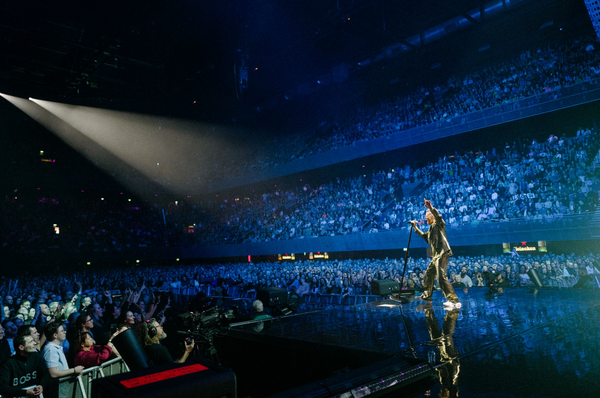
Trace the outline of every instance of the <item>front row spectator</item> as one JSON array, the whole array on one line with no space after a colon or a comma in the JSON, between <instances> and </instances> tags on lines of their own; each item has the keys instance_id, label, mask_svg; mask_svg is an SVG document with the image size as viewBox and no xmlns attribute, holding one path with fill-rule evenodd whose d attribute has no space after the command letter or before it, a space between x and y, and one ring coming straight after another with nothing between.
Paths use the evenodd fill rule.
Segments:
<instances>
[{"instance_id":1,"label":"front row spectator","mask_svg":"<svg viewBox=\"0 0 600 398\"><path fill-rule=\"evenodd\" d=\"M0 325L0 365L11 356L11 351L7 338L5 338L4 330L3 326Z\"/></svg>"},{"instance_id":2,"label":"front row spectator","mask_svg":"<svg viewBox=\"0 0 600 398\"><path fill-rule=\"evenodd\" d=\"M23 325L23 326L19 328L17 335L31 335L33 338L36 345L36 351L40 352L40 349L45 341L43 342L40 339L40 334L37 329L34 325Z\"/></svg>"},{"instance_id":3,"label":"front row spectator","mask_svg":"<svg viewBox=\"0 0 600 398\"><path fill-rule=\"evenodd\" d=\"M62 344L66 337L66 331L62 323L55 321L47 324L44 331L47 341L42 351L42 355L46 363L48 370L53 382L48 388L50 394L44 394L46 398L55 396L58 390L58 379L66 376L82 374L84 366L77 366L70 368L64 354ZM64 396L58 392L60 397ZM68 387L65 383L64 386Z\"/></svg>"},{"instance_id":4,"label":"front row spectator","mask_svg":"<svg viewBox=\"0 0 600 398\"><path fill-rule=\"evenodd\" d=\"M22 334L16 337L14 343L16 353L0 366L0 396L6 397L39 396L44 391L44 387L48 385L50 378L43 358L36 350L36 343L31 335Z\"/></svg>"},{"instance_id":5,"label":"front row spectator","mask_svg":"<svg viewBox=\"0 0 600 398\"><path fill-rule=\"evenodd\" d=\"M96 345L94 340L89 332L82 332L79 336L75 349L77 352L74 361L75 366L83 366L86 368L97 366L107 361L113 354L118 357L120 356L112 342L112 340L119 332L113 334L106 345Z\"/></svg>"},{"instance_id":6,"label":"front row spectator","mask_svg":"<svg viewBox=\"0 0 600 398\"><path fill-rule=\"evenodd\" d=\"M18 328L13 321L9 319L5 319L2 323L2 325L5 334L4 338L7 342L10 350L10 355L15 355L14 338L17 336Z\"/></svg>"},{"instance_id":7,"label":"front row spectator","mask_svg":"<svg viewBox=\"0 0 600 398\"><path fill-rule=\"evenodd\" d=\"M167 336L162 326L156 319L152 318L149 320L141 324L142 331L142 339L148 359L155 365L174 362L179 363L184 363L194 348L195 344L193 339L185 344L185 350L182 356L174 361L167 348L161 345L160 341L164 340Z\"/></svg>"}]
</instances>

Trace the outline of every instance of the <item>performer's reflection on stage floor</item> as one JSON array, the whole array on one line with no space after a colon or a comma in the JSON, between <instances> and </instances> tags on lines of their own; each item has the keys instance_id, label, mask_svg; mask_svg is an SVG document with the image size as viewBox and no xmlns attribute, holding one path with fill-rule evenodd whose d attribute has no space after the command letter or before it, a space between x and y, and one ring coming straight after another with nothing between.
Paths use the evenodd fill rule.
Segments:
<instances>
[{"instance_id":1,"label":"performer's reflection on stage floor","mask_svg":"<svg viewBox=\"0 0 600 398\"><path fill-rule=\"evenodd\" d=\"M441 331L432 307L426 306L422 309L425 313L427 326L431 337L431 343L438 347L440 352L440 364L431 364L436 366L440 381L441 386L440 397L445 398L447 397L452 398L458 396L458 377L460 368L459 353L454 344L453 337L460 309L456 309L447 312L444 318L443 326Z\"/></svg>"}]
</instances>

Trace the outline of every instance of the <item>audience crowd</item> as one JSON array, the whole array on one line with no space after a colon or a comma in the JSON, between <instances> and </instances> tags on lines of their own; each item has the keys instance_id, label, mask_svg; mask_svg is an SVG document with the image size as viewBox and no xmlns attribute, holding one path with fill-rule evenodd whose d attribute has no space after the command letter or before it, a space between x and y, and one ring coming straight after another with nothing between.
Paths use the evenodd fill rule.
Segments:
<instances>
[{"instance_id":1,"label":"audience crowd","mask_svg":"<svg viewBox=\"0 0 600 398\"><path fill-rule=\"evenodd\" d=\"M600 182L597 159L600 143L597 129L582 128L572 135L552 135L545 141L507 142L502 149L488 148L483 151L447 154L413 170L408 164L349 179L338 178L316 187L291 184L249 197L243 195L178 202L141 204L114 200L10 194L0 204L0 247L13 250L88 249L107 251L136 247L207 246L379 232L403 228L410 219L424 222L423 196L433 201L450 227L517 220L546 220L597 211ZM171 314L171 305L180 307L202 294L253 298L259 289L273 286L286 289L297 311L309 297L370 295L373 280L394 280L404 287L421 289L428 259L410 259L405 279L401 278L404 262L391 259L229 264L88 270L70 275L47 273L0 279L0 394L13 395L25 390L28 396L59 396L51 389L45 389L49 381L77 373L120 355L111 339L130 329L142 329L157 358L166 358L159 348L163 323ZM308 138L297 135L291 152L289 141L270 146L268 157L257 153L252 162L237 162L229 168L219 161L218 169L204 171L215 178L276 165L421 126L465 117L472 113L552 92L559 98L561 88L597 80L600 70L600 57L595 40L587 39L523 52L518 58L395 97L372 108L359 110L352 118L334 122L334 127ZM600 255L552 254L523 255L513 252L499 256L456 256L448 263L448 277L456 288L488 287L494 289L535 286L539 281L545 286L581 288L599 287ZM189 355L192 346L187 344L181 362ZM18 384L11 383L7 375L18 375ZM28 374L20 373L19 366L33 371Z\"/></svg>"},{"instance_id":2,"label":"audience crowd","mask_svg":"<svg viewBox=\"0 0 600 398\"><path fill-rule=\"evenodd\" d=\"M450 77L445 84L433 84L428 87L420 87L412 92L403 94L390 101L386 101L373 108L362 109L352 118L338 121L332 134L319 140L317 145L312 145L313 150L305 152L308 155L359 143L422 125L440 122L504 104L517 102L522 99L550 92L555 92L564 87L596 79L600 73L600 57L594 46L598 46L595 38L578 39L566 44L533 49L524 52L514 59L473 72L461 77L457 76Z\"/></svg>"},{"instance_id":3,"label":"audience crowd","mask_svg":"<svg viewBox=\"0 0 600 398\"><path fill-rule=\"evenodd\" d=\"M423 196L429 198L441 211L447 223L452 226L490 222L548 219L593 211L597 208L600 180L594 160L600 147L600 140L595 130L581 128L573 137L551 135L546 142L533 141L528 145L508 142L502 150L490 149L483 152L448 155L415 170L406 165L347 180L338 179L314 188L306 185L295 188L275 190L253 199L220 198L209 204L210 210L201 219L194 212L186 214L188 225L197 224L195 233L184 236L183 244L202 245L254 242L384 231L404 227L409 219L424 220ZM181 217L185 209L180 207L174 217Z\"/></svg>"},{"instance_id":4,"label":"audience crowd","mask_svg":"<svg viewBox=\"0 0 600 398\"><path fill-rule=\"evenodd\" d=\"M513 59L472 71L464 76L453 76L442 82L434 82L411 91L399 93L393 100L386 100L375 106L358 109L352 116L337 120L323 122L311 132L304 131L285 134L285 138L279 136L268 142L261 142L261 146L241 145L224 145L204 155L211 159L202 167L191 167L193 163L184 159L164 159L155 182L163 186L175 186L192 191L207 181L213 181L259 171L264 168L277 166L312 155L353 145L410 129L416 127L435 124L440 128L449 120L466 122L471 114L488 109L499 109L499 105L512 104L511 109L526 106L521 100L529 98L536 105L541 95L553 94L548 99L561 98L563 88L586 83L596 83L600 72L600 52L596 49L599 45L595 37L586 37L524 51ZM35 172L44 166L30 150L9 161L6 166L17 173L35 164ZM133 168L123 165L114 171L123 180L140 182L146 178ZM70 174L77 170L77 166L71 163L66 153L57 154L61 161L52 166L65 165L61 172ZM219 159L236 159L235 162L224 163Z\"/></svg>"},{"instance_id":5,"label":"audience crowd","mask_svg":"<svg viewBox=\"0 0 600 398\"><path fill-rule=\"evenodd\" d=\"M253 196L214 196L178 202L133 204L120 195L119 200L90 199L86 196L44 197L15 194L5 199L0 206L5 217L0 221L0 247L25 250L68 249L119 250L134 247L202 246L288 240L299 238L382 232L405 227L408 220L424 221L423 197L429 198L441 212L448 225L455 226L522 220L549 220L574 214L583 214L597 210L600 178L597 158L600 146L597 129L580 129L572 136L551 136L543 141L506 143L502 149L490 148L483 151L448 154L417 169L404 165L348 179L336 179L316 187L293 182Z\"/></svg>"},{"instance_id":6,"label":"audience crowd","mask_svg":"<svg viewBox=\"0 0 600 398\"><path fill-rule=\"evenodd\" d=\"M551 99L560 98L562 88L584 83L596 81L600 73L600 54L597 49L599 45L595 37L576 38L570 42L534 48L523 52L513 59L472 71L464 76L452 76L444 82L435 82L408 92L399 93L396 97L372 107L360 108L353 116L325 123L329 127L317 126L313 134L292 135L289 141L274 140L267 145L268 151L257 150L247 162L236 162L225 169L220 165L210 172L214 179L287 163L294 160L371 140L417 127L435 123L443 127L443 123L459 117L465 123L469 115L482 110L496 108L504 104L514 104L513 108L522 106L519 101L528 98L534 98L542 94L552 93ZM228 158L244 158L238 153L228 153Z\"/></svg>"},{"instance_id":7,"label":"audience crowd","mask_svg":"<svg viewBox=\"0 0 600 398\"><path fill-rule=\"evenodd\" d=\"M65 249L83 249L112 250L130 247L164 246L171 233L164 225L158 212L147 206L135 206L125 201L118 202L101 199L93 200L83 197L70 196L52 197L42 197L27 195L16 192L14 196L8 197L0 205L3 216L0 225L3 229L0 233L0 247L22 250Z\"/></svg>"},{"instance_id":8,"label":"audience crowd","mask_svg":"<svg viewBox=\"0 0 600 398\"><path fill-rule=\"evenodd\" d=\"M40 326L52 320L69 321L69 325L80 333L94 329L92 337L97 341L107 341L111 325L121 328L130 328L149 318L163 319L172 302L180 304L202 291L215 296L245 296L245 292L251 292L268 287L280 287L300 295L371 295L371 281L384 279L395 280L407 287L420 289L429 258L409 258L405 280L400 280L405 261L393 259L330 260L320 261L299 261L268 263L235 263L203 265L139 267L89 270L69 275L48 273L16 279L1 278L0 295L3 309L1 317L7 337L24 325ZM534 286L529 271L534 270L545 286L572 286L584 275L600 274L600 255L553 254L521 255L515 251L498 256L453 256L448 266L448 276L457 287L481 287L498 285L506 287Z\"/></svg>"},{"instance_id":9,"label":"audience crowd","mask_svg":"<svg viewBox=\"0 0 600 398\"><path fill-rule=\"evenodd\" d=\"M156 364L164 362L184 362L193 349L194 341L186 344L182 357L175 360L160 343L166 336L162 325L168 319L173 321L179 313L195 309L198 303L206 303L207 294L217 300L226 297L243 297L254 306L256 320L271 316L262 313L262 303L255 299L258 289L275 286L288 290L289 304L294 312L308 310L313 297L338 296L340 305L344 305L344 299L371 294L371 282L375 280L395 280L401 285L419 290L423 282L423 272L430 259L412 257L408 263L407 279L400 278L404 262L391 259L380 260L376 259L224 264L108 269L93 269L68 275L46 272L42 275L26 275L17 279L2 278L0 288L1 317L0 338L0 393L10 396L28 395L63 396L60 388L69 386L57 383L60 378L79 375L87 368L96 366L120 355L112 341L117 336L132 329L137 332L149 358ZM448 275L456 288L487 288L493 293L500 293L511 287L534 288L537 274L545 286L584 288L598 287L600 255L553 254L519 255L516 251L498 256L457 256L448 264Z\"/></svg>"}]
</instances>

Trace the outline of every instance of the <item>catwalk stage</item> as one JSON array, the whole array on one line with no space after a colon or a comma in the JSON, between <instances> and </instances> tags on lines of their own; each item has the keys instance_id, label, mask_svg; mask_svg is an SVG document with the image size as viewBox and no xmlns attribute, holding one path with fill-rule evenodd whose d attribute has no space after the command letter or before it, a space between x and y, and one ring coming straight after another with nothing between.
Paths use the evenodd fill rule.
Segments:
<instances>
[{"instance_id":1,"label":"catwalk stage","mask_svg":"<svg viewBox=\"0 0 600 398\"><path fill-rule=\"evenodd\" d=\"M506 288L503 292L491 291L487 288L473 288L457 292L462 303L461 310L444 311L441 291L434 292L433 304L428 306L414 299L403 305L387 300L351 306L336 306L266 321L234 324L214 339L221 362L236 372L238 397L338 396L343 397L376 396L413 396L417 397L460 396L497 397L565 397L578 395L598 396L600 389L600 290Z\"/></svg>"}]
</instances>

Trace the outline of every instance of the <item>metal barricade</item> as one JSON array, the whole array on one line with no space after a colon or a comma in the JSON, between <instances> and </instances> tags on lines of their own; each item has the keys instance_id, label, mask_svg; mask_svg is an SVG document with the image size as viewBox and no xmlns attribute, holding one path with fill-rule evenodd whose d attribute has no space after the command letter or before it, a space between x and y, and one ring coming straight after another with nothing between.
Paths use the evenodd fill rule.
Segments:
<instances>
[{"instance_id":1,"label":"metal barricade","mask_svg":"<svg viewBox=\"0 0 600 398\"><path fill-rule=\"evenodd\" d=\"M127 372L130 370L124 360L120 357L112 359L106 362L97 367L100 375L99 377L105 377Z\"/></svg>"},{"instance_id":2,"label":"metal barricade","mask_svg":"<svg viewBox=\"0 0 600 398\"><path fill-rule=\"evenodd\" d=\"M86 398L91 397L91 380L93 380L96 372L96 367L85 369L79 376L68 376L59 379L59 398Z\"/></svg>"},{"instance_id":3,"label":"metal barricade","mask_svg":"<svg viewBox=\"0 0 600 398\"><path fill-rule=\"evenodd\" d=\"M340 304L344 306L355 305L357 301L357 297L353 295L345 295L347 296L342 296L340 300Z\"/></svg>"},{"instance_id":4,"label":"metal barricade","mask_svg":"<svg viewBox=\"0 0 600 398\"><path fill-rule=\"evenodd\" d=\"M92 381L96 379L130 371L123 359L119 357L106 362L98 366L86 369L79 375L75 377L71 376L60 378L59 383L59 398L88 398L92 396Z\"/></svg>"}]
</instances>

